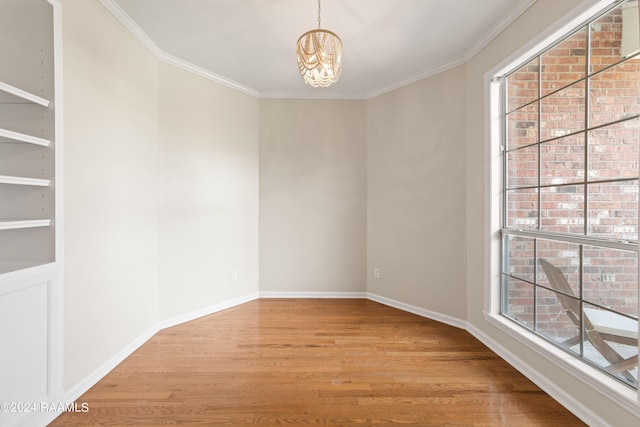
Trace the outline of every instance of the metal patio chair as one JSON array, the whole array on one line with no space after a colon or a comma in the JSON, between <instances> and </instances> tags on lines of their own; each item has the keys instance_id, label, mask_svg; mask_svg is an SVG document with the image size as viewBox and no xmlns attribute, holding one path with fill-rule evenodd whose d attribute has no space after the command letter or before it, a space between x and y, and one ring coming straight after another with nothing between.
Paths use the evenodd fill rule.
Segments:
<instances>
[{"instance_id":1,"label":"metal patio chair","mask_svg":"<svg viewBox=\"0 0 640 427\"><path fill-rule=\"evenodd\" d=\"M582 319L584 332L561 343L562 346L571 347L578 344L582 341L588 340L609 364L604 369L620 375L633 384L637 384L637 380L630 372L638 363L638 354L628 358L622 357L609 343L617 343L638 347L638 321L618 315L610 311L584 307L584 315ZM539 261L563 309L569 318L579 330L581 326L580 302L575 296L564 274L560 269L544 259L540 259Z\"/></svg>"}]
</instances>

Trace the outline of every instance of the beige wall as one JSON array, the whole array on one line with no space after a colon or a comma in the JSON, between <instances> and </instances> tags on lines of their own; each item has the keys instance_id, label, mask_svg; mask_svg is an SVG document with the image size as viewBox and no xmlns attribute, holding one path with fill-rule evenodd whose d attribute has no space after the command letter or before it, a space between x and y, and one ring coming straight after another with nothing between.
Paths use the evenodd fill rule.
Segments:
<instances>
[{"instance_id":1,"label":"beige wall","mask_svg":"<svg viewBox=\"0 0 640 427\"><path fill-rule=\"evenodd\" d=\"M577 0L538 0L531 8L466 65L466 84L467 88L466 103L466 210L466 228L467 320L476 328L496 341L526 363L555 383L563 393L566 393L613 425L620 426L637 425L638 419L612 402L611 398L598 392L537 355L485 321L482 313L484 299L482 282L486 273L484 237L486 230L485 226L484 203L490 195L486 193L484 180L487 166L485 160L485 135L487 120L485 105L485 74L492 69L559 19L581 2Z\"/></svg>"},{"instance_id":2,"label":"beige wall","mask_svg":"<svg viewBox=\"0 0 640 427\"><path fill-rule=\"evenodd\" d=\"M465 67L458 67L370 100L367 105L368 231L367 261L368 265L368 291L389 298L460 319L466 319L464 253L465 185L464 153L465 131ZM373 268L380 268L380 279L373 278Z\"/></svg>"},{"instance_id":3,"label":"beige wall","mask_svg":"<svg viewBox=\"0 0 640 427\"><path fill-rule=\"evenodd\" d=\"M267 292L366 292L366 146L365 105L364 101L284 100L260 100L260 290Z\"/></svg>"},{"instance_id":4,"label":"beige wall","mask_svg":"<svg viewBox=\"0 0 640 427\"><path fill-rule=\"evenodd\" d=\"M62 0L63 7L64 200L64 384L67 389L86 377L157 322L158 245L157 176L158 73L157 60L96 1L76 0Z\"/></svg>"},{"instance_id":5,"label":"beige wall","mask_svg":"<svg viewBox=\"0 0 640 427\"><path fill-rule=\"evenodd\" d=\"M163 63L160 67L160 228L160 316L161 320L258 292L258 99ZM236 272L237 280L231 281L231 270Z\"/></svg>"},{"instance_id":6,"label":"beige wall","mask_svg":"<svg viewBox=\"0 0 640 427\"><path fill-rule=\"evenodd\" d=\"M258 292L258 100L197 76L160 63L97 1L63 0L63 14L65 227L64 238L64 384L66 389L73 387L163 320ZM237 271L237 281L230 281L230 270Z\"/></svg>"}]
</instances>

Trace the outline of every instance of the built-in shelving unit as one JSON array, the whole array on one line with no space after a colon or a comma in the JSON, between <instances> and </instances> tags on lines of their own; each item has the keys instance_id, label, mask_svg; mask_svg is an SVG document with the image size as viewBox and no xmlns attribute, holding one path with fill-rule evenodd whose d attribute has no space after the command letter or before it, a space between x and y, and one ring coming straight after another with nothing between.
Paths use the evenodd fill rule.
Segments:
<instances>
[{"instance_id":1,"label":"built-in shelving unit","mask_svg":"<svg viewBox=\"0 0 640 427\"><path fill-rule=\"evenodd\" d=\"M55 190L52 183L55 179L55 109L52 104L55 98L53 44L51 5L46 0L5 0L6 13L14 12L16 17L0 21L0 56L3 66L0 70L0 234L0 238L7 236L3 231L51 227L55 213ZM55 233L51 230L44 230L36 240L32 233L25 234L25 240L38 247L30 251L27 244L21 244L21 235L14 233L10 238L14 249L0 247L0 263L7 260L18 261L31 265L35 262L47 263L55 261ZM20 20L32 20L27 23Z\"/></svg>"},{"instance_id":2,"label":"built-in shelving unit","mask_svg":"<svg viewBox=\"0 0 640 427\"><path fill-rule=\"evenodd\" d=\"M59 202L61 187L60 89L60 39L61 7L58 0L0 0L0 325L11 326L0 329L2 352L0 359L0 402L44 402L62 401L62 298L60 265L61 243L61 219ZM0 412L0 426L46 425L54 414L36 411Z\"/></svg>"}]
</instances>

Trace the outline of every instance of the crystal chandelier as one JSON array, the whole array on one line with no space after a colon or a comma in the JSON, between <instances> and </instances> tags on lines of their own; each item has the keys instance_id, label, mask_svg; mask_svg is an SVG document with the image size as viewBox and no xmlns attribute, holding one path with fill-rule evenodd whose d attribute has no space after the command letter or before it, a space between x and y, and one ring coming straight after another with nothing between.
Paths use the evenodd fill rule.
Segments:
<instances>
[{"instance_id":1,"label":"crystal chandelier","mask_svg":"<svg viewBox=\"0 0 640 427\"><path fill-rule=\"evenodd\" d=\"M314 87L327 87L339 80L341 72L342 41L335 33L321 28L320 25L321 20L320 15L321 9L320 0L318 0L318 29L312 30L305 33L299 38L296 45L297 59L300 73L306 83Z\"/></svg>"}]
</instances>

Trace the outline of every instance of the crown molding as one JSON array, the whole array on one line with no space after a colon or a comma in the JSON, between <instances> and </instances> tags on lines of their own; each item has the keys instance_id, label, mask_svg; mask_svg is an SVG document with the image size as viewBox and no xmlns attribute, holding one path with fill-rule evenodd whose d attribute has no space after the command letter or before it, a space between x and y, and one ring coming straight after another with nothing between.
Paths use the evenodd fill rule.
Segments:
<instances>
[{"instance_id":1,"label":"crown molding","mask_svg":"<svg viewBox=\"0 0 640 427\"><path fill-rule=\"evenodd\" d=\"M465 62L468 62L510 25L533 5L538 0L521 0L497 23L469 49L463 55Z\"/></svg>"},{"instance_id":2,"label":"crown molding","mask_svg":"<svg viewBox=\"0 0 640 427\"><path fill-rule=\"evenodd\" d=\"M158 59L163 62L205 78L254 97L259 98L261 94L256 90L211 72L201 67L195 65L171 55L162 52Z\"/></svg>"},{"instance_id":3,"label":"crown molding","mask_svg":"<svg viewBox=\"0 0 640 427\"><path fill-rule=\"evenodd\" d=\"M160 56L163 52L129 16L114 0L98 0L134 37L135 37L155 56L159 59Z\"/></svg>"},{"instance_id":4,"label":"crown molding","mask_svg":"<svg viewBox=\"0 0 640 427\"><path fill-rule=\"evenodd\" d=\"M366 94L365 99L370 99L400 88L418 81L438 74L466 63L469 61L534 4L538 0L520 0L506 15L487 32L469 49L461 57L455 58L448 62L433 68L408 77L377 90L370 91Z\"/></svg>"},{"instance_id":5,"label":"crown molding","mask_svg":"<svg viewBox=\"0 0 640 427\"><path fill-rule=\"evenodd\" d=\"M259 97L260 93L254 89L214 73L210 71L168 54L158 47L152 40L114 0L98 0L134 37L135 37L160 61L174 66L202 77L255 97Z\"/></svg>"},{"instance_id":6,"label":"crown molding","mask_svg":"<svg viewBox=\"0 0 640 427\"><path fill-rule=\"evenodd\" d=\"M155 56L158 60L254 97L268 99L328 99L365 100L373 98L435 75L464 64L469 61L534 4L538 0L521 0L497 23L486 33L468 50L461 56L453 59L448 62L438 66L407 77L378 89L364 93L336 94L297 92L266 91L261 92L169 54L160 49L152 40L114 0L98 0L101 4Z\"/></svg>"},{"instance_id":7,"label":"crown molding","mask_svg":"<svg viewBox=\"0 0 640 427\"><path fill-rule=\"evenodd\" d=\"M273 91L264 91L260 93L260 99L300 99L323 100L365 100L368 98L360 93L356 93L346 94L342 93L338 94L332 93L328 93L324 91L316 91L312 93L300 91L300 92L293 91L289 92Z\"/></svg>"},{"instance_id":8,"label":"crown molding","mask_svg":"<svg viewBox=\"0 0 640 427\"><path fill-rule=\"evenodd\" d=\"M466 63L464 57L459 57L444 64L405 78L401 80L377 90L367 92L365 99L370 99L392 91L424 79L438 74Z\"/></svg>"}]
</instances>

